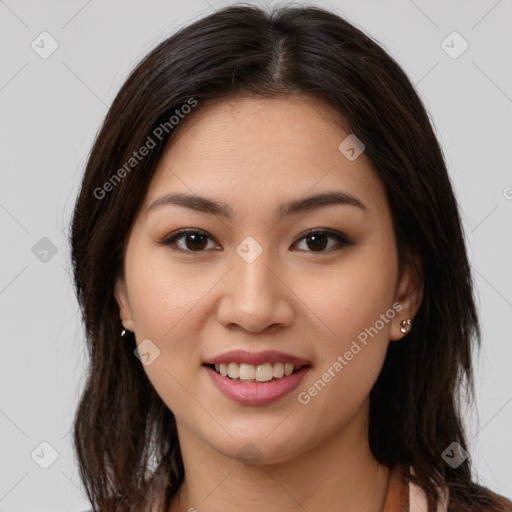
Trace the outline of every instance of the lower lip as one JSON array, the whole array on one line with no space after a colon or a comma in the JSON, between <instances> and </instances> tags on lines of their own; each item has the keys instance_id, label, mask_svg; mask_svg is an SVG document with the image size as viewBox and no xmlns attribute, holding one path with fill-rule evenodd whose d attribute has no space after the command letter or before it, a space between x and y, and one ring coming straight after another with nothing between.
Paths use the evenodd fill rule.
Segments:
<instances>
[{"instance_id":1,"label":"lower lip","mask_svg":"<svg viewBox=\"0 0 512 512\"><path fill-rule=\"evenodd\" d=\"M288 394L299 385L304 376L308 373L311 368L310 366L304 366L296 372L290 375L272 381L264 382L245 382L235 381L227 377L224 377L208 366L205 366L215 385L225 396L238 403L244 405L264 405L278 400Z\"/></svg>"}]
</instances>

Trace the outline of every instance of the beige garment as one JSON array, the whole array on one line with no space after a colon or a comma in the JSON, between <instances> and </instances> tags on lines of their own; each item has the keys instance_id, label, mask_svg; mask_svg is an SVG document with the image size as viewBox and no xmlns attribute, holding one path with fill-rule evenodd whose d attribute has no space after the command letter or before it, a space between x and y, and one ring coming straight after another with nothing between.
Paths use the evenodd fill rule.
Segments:
<instances>
[{"instance_id":1,"label":"beige garment","mask_svg":"<svg viewBox=\"0 0 512 512\"><path fill-rule=\"evenodd\" d=\"M415 484L409 481L409 512L428 512L427 501L423 489ZM448 500L448 493L446 492L442 494L442 498L438 506L437 512L447 512Z\"/></svg>"},{"instance_id":2,"label":"beige garment","mask_svg":"<svg viewBox=\"0 0 512 512\"><path fill-rule=\"evenodd\" d=\"M427 502L425 494L422 488L411 482L407 483L401 473L399 466L396 466L391 472L383 510L383 512L428 512ZM448 494L446 491L442 494L442 498L438 508L438 512L446 512L448 503ZM410 472L414 474L412 467Z\"/></svg>"}]
</instances>

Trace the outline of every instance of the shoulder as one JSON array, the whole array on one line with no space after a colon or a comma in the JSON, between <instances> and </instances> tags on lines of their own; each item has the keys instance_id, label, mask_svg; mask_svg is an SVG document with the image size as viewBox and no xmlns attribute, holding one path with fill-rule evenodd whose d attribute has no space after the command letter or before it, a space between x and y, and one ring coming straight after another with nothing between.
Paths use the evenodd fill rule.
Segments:
<instances>
[{"instance_id":1,"label":"shoulder","mask_svg":"<svg viewBox=\"0 0 512 512\"><path fill-rule=\"evenodd\" d=\"M487 512L512 512L512 501L505 497L501 495L496 494L489 490L489 494L496 503L496 505L488 507L489 508L483 509Z\"/></svg>"},{"instance_id":2,"label":"shoulder","mask_svg":"<svg viewBox=\"0 0 512 512\"><path fill-rule=\"evenodd\" d=\"M485 487L478 485L479 490L482 491L482 494L486 503L482 503L482 506L478 509L484 512L512 512L512 501L504 496L496 493Z\"/></svg>"},{"instance_id":3,"label":"shoulder","mask_svg":"<svg viewBox=\"0 0 512 512\"><path fill-rule=\"evenodd\" d=\"M485 490L485 498L480 498L478 503L470 505L453 504L451 508L454 512L512 512L512 501L505 497L497 494L485 488L481 488Z\"/></svg>"},{"instance_id":4,"label":"shoulder","mask_svg":"<svg viewBox=\"0 0 512 512\"><path fill-rule=\"evenodd\" d=\"M473 499L469 498L470 504L467 497L463 503L452 496L447 487L440 489L440 499L437 510L441 512L512 512L512 501L504 496L495 493L489 489L477 484L471 493ZM427 511L427 501L426 496L422 488L409 480L409 512L423 511Z\"/></svg>"}]
</instances>

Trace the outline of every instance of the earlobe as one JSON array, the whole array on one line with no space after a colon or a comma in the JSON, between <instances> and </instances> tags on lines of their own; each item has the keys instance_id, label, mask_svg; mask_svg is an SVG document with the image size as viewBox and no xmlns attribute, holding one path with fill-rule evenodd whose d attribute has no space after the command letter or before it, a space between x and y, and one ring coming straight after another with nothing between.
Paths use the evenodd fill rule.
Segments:
<instances>
[{"instance_id":1,"label":"earlobe","mask_svg":"<svg viewBox=\"0 0 512 512\"><path fill-rule=\"evenodd\" d=\"M121 278L118 278L115 285L114 291L114 295L118 304L120 314L120 318L123 326L125 329L133 332L134 330L132 315L131 310L129 303L127 290L125 281Z\"/></svg>"},{"instance_id":2,"label":"earlobe","mask_svg":"<svg viewBox=\"0 0 512 512\"><path fill-rule=\"evenodd\" d=\"M402 307L393 320L390 335L390 339L394 341L402 338L408 334L413 327L415 316L421 304L423 296L423 281L420 260L414 257L407 265L405 269L396 294L395 301L399 303Z\"/></svg>"}]
</instances>

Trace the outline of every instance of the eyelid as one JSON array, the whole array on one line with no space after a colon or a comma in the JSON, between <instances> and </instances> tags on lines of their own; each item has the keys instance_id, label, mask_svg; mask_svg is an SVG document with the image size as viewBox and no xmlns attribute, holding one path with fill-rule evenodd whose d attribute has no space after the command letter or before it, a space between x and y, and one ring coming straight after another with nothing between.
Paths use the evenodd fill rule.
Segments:
<instances>
[{"instance_id":1,"label":"eyelid","mask_svg":"<svg viewBox=\"0 0 512 512\"><path fill-rule=\"evenodd\" d=\"M304 251L314 254L328 254L339 249L344 246L352 245L353 243L350 237L339 231L328 228L312 228L302 233L301 233L293 243L292 246L301 241L308 236L315 234L320 234L327 235L338 240L338 244L337 247L322 251ZM210 234L205 231L198 228L182 228L165 237L160 243L169 246L175 243L176 240L187 234L199 234L205 236L216 243L219 243ZM172 249L181 252L199 254L206 252L205 250L199 251L190 251L178 247Z\"/></svg>"},{"instance_id":2,"label":"eyelid","mask_svg":"<svg viewBox=\"0 0 512 512\"><path fill-rule=\"evenodd\" d=\"M340 231L328 228L312 228L299 235L295 243L301 240L309 235L316 234L326 234L338 239L343 245L352 245L353 243L350 237L341 232ZM313 250L309 252L314 252Z\"/></svg>"},{"instance_id":3,"label":"eyelid","mask_svg":"<svg viewBox=\"0 0 512 512\"><path fill-rule=\"evenodd\" d=\"M218 244L218 242L210 234L203 230L196 228L183 228L175 231L159 242L162 244L168 246L175 245L176 240L187 234L199 234L204 236ZM176 247L172 249L179 252L195 254L200 254L207 251L191 251L183 249L180 247Z\"/></svg>"}]
</instances>

